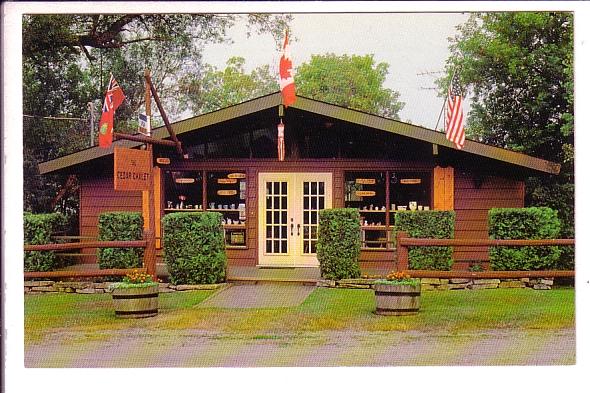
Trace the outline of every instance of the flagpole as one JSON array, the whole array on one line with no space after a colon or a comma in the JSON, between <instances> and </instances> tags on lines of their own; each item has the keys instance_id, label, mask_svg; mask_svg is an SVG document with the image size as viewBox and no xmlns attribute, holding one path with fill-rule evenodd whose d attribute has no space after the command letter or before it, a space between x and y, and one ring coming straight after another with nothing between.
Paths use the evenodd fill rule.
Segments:
<instances>
[{"instance_id":1,"label":"flagpole","mask_svg":"<svg viewBox=\"0 0 590 393\"><path fill-rule=\"evenodd\" d=\"M156 219L155 215L156 211L155 204L155 184L154 177L155 169L153 166L153 147L151 143L147 143L147 150L149 151L150 161L150 190L143 192L147 200L148 221L146 226L144 226L145 234L148 241L147 247L151 250L146 250L148 254L155 256L156 249L155 233ZM151 112L151 107L150 70L146 68L144 72L145 86L145 103L146 115L148 119L148 125L150 124ZM157 274L155 257L146 259L146 265L147 273L151 275L156 282L157 280Z\"/></svg>"},{"instance_id":2,"label":"flagpole","mask_svg":"<svg viewBox=\"0 0 590 393\"><path fill-rule=\"evenodd\" d=\"M435 128L435 131L438 131L438 125L440 121L440 119L444 110L446 101L446 96L443 101L443 104L440 111ZM443 131L444 133L444 130Z\"/></svg>"},{"instance_id":3,"label":"flagpole","mask_svg":"<svg viewBox=\"0 0 590 393\"><path fill-rule=\"evenodd\" d=\"M437 131L439 122L445 107L445 105L447 101L448 96L448 92L447 91L447 96L444 98L440 113L439 114L435 128L435 131ZM454 68L453 67L453 72L449 83L449 87L452 82L455 76L455 75L457 67L456 64ZM443 123L444 125L443 132L446 131L446 125L447 124Z\"/></svg>"}]
</instances>

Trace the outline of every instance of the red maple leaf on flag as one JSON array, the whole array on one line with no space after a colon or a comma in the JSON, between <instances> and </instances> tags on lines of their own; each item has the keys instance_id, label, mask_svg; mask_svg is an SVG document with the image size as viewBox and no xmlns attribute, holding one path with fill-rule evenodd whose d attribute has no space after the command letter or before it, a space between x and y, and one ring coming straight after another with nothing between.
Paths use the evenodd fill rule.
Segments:
<instances>
[{"instance_id":1,"label":"red maple leaf on flag","mask_svg":"<svg viewBox=\"0 0 590 393\"><path fill-rule=\"evenodd\" d=\"M279 83L283 99L283 103L285 107L291 105L296 101L295 86L293 75L293 67L288 44L288 35L286 33L282 53L279 65Z\"/></svg>"}]
</instances>

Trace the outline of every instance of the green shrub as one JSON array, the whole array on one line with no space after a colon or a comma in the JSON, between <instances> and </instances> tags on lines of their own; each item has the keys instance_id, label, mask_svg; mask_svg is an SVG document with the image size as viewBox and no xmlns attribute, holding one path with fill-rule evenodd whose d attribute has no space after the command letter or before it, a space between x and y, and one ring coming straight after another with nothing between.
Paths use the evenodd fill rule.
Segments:
<instances>
[{"instance_id":1,"label":"green shrub","mask_svg":"<svg viewBox=\"0 0 590 393\"><path fill-rule=\"evenodd\" d=\"M25 212L23 219L24 223L24 243L29 245L46 244L54 243L51 238L51 235L62 227L66 222L66 217L60 213L38 214L33 214ZM59 260L54 251L33 251L24 253L24 271L50 271L59 266Z\"/></svg>"},{"instance_id":2,"label":"green shrub","mask_svg":"<svg viewBox=\"0 0 590 393\"><path fill-rule=\"evenodd\" d=\"M335 280L360 277L360 271L359 260L361 244L360 225L360 217L358 209L344 208L328 209L320 211L319 216L319 222L317 248L317 257L320 264L320 269L322 277Z\"/></svg>"},{"instance_id":3,"label":"green shrub","mask_svg":"<svg viewBox=\"0 0 590 393\"><path fill-rule=\"evenodd\" d=\"M98 241L125 241L142 240L143 236L143 218L140 212L106 212L100 214L98 225ZM135 268L143 266L143 248L102 248L97 251L98 259L98 264L101 269L124 268Z\"/></svg>"},{"instance_id":4,"label":"green shrub","mask_svg":"<svg viewBox=\"0 0 590 393\"><path fill-rule=\"evenodd\" d=\"M164 257L170 276L171 284L205 284L218 283L224 281L227 260L225 251L224 234L222 224L222 214L214 212L205 212L201 213L175 213L167 214L163 219L163 241Z\"/></svg>"},{"instance_id":5,"label":"green shrub","mask_svg":"<svg viewBox=\"0 0 590 393\"><path fill-rule=\"evenodd\" d=\"M397 211L395 215L395 226L397 231L402 231L407 232L410 237L419 238L448 239L454 238L455 215L455 211ZM410 269L419 270L450 270L453 262L452 255L453 250L452 247L411 247L409 250L409 265Z\"/></svg>"},{"instance_id":6,"label":"green shrub","mask_svg":"<svg viewBox=\"0 0 590 393\"><path fill-rule=\"evenodd\" d=\"M491 208L488 214L489 235L491 239L545 239L558 238L560 231L560 222L555 210L544 207L533 207L529 208ZM490 266L492 270L543 270L555 268L560 256L561 251L559 247L540 247L490 247Z\"/></svg>"}]
</instances>

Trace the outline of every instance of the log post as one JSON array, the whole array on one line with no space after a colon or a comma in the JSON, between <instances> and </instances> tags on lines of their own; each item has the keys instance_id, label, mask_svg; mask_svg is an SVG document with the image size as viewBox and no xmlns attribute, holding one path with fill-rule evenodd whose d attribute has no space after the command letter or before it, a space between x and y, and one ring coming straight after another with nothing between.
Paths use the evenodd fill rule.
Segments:
<instances>
[{"instance_id":1,"label":"log post","mask_svg":"<svg viewBox=\"0 0 590 393\"><path fill-rule=\"evenodd\" d=\"M397 265L397 271L409 270L408 247L402 244L401 239L408 237L408 233L402 231L398 231L396 235L397 257L398 258Z\"/></svg>"},{"instance_id":2,"label":"log post","mask_svg":"<svg viewBox=\"0 0 590 393\"><path fill-rule=\"evenodd\" d=\"M156 258L155 237L153 228L149 228L144 230L144 240L147 242L146 247L144 250L144 267L149 275L151 275L155 282L157 280L156 263Z\"/></svg>"}]
</instances>

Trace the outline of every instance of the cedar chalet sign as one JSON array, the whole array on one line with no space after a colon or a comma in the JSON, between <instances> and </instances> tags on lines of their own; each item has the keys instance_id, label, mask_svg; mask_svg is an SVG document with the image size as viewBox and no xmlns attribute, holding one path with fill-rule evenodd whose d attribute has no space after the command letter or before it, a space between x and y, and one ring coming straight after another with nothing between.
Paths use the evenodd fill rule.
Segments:
<instances>
[{"instance_id":1,"label":"cedar chalet sign","mask_svg":"<svg viewBox=\"0 0 590 393\"><path fill-rule=\"evenodd\" d=\"M146 191L150 189L151 183L151 151L115 147L114 152L114 189L120 191Z\"/></svg>"}]
</instances>

